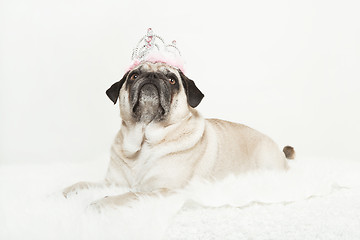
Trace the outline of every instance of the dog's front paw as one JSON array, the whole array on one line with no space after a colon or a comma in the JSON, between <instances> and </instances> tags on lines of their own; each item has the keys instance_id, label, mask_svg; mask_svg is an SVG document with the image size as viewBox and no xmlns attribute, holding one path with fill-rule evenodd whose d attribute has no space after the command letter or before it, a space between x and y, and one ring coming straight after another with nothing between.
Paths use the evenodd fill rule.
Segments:
<instances>
[{"instance_id":1,"label":"dog's front paw","mask_svg":"<svg viewBox=\"0 0 360 240\"><path fill-rule=\"evenodd\" d=\"M77 195L81 190L87 189L89 188L89 184L85 182L81 182L77 183L68 187L63 190L63 195L66 199L67 198L73 195Z\"/></svg>"},{"instance_id":2,"label":"dog's front paw","mask_svg":"<svg viewBox=\"0 0 360 240\"><path fill-rule=\"evenodd\" d=\"M107 196L103 198L93 202L90 204L90 208L98 211L99 212L106 208L110 208L115 209L121 207L132 207L138 200L138 196L131 192L129 192L124 194L115 196Z\"/></svg>"}]
</instances>

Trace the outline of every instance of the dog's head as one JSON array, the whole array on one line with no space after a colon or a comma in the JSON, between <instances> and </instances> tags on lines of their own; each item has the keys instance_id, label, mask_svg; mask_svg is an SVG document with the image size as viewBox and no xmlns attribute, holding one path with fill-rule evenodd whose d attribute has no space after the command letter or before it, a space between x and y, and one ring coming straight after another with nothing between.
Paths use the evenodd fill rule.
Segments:
<instances>
[{"instance_id":1,"label":"dog's head","mask_svg":"<svg viewBox=\"0 0 360 240\"><path fill-rule=\"evenodd\" d=\"M107 96L115 103L119 97L121 116L123 120L128 120L148 123L152 121L162 121L170 119L176 120L182 117L189 112L189 107L194 108L198 106L204 96L200 90L196 86L194 82L188 78L179 70L167 64L159 62L155 63L149 62L144 62L125 74L121 80L113 84L106 92Z\"/></svg>"}]
</instances>

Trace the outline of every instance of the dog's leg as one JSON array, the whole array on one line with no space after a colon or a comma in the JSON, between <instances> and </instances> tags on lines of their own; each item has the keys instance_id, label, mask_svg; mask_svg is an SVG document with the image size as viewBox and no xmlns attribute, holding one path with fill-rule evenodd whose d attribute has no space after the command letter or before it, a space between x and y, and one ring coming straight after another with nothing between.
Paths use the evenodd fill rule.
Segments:
<instances>
[{"instance_id":1,"label":"dog's leg","mask_svg":"<svg viewBox=\"0 0 360 240\"><path fill-rule=\"evenodd\" d=\"M79 182L64 189L63 192L64 197L67 198L72 195L77 195L80 191L92 188L99 188L108 186L112 185L107 181L102 181L104 182Z\"/></svg>"},{"instance_id":2,"label":"dog's leg","mask_svg":"<svg viewBox=\"0 0 360 240\"><path fill-rule=\"evenodd\" d=\"M90 204L91 207L96 209L96 210L100 211L104 208L115 208L123 206L131 206L135 203L141 198L146 197L170 196L173 192L167 189L160 189L152 192L129 192L124 194L113 196L107 196L94 202Z\"/></svg>"}]
</instances>

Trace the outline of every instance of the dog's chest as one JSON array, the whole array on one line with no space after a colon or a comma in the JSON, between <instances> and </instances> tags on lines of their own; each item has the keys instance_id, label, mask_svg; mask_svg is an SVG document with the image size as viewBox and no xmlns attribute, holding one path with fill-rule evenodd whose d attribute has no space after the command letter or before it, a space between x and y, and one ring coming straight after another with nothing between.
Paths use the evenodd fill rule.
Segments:
<instances>
[{"instance_id":1,"label":"dog's chest","mask_svg":"<svg viewBox=\"0 0 360 240\"><path fill-rule=\"evenodd\" d=\"M143 191L149 191L160 188L174 188L189 180L194 170L194 165L201 157L202 151L197 144L203 135L203 121L199 121L200 126L194 124L187 124L183 126L176 125L172 128L165 129L150 125L145 128L136 126L131 129L123 129L118 136L116 143L116 153L119 164L114 165L121 166L122 171L117 172L125 178L130 187ZM197 148L192 147L197 145ZM190 128L192 125L194 129Z\"/></svg>"},{"instance_id":2,"label":"dog's chest","mask_svg":"<svg viewBox=\"0 0 360 240\"><path fill-rule=\"evenodd\" d=\"M163 156L161 152L161 148L151 146L146 143L144 143L136 159L126 161L127 166L124 172L126 176L125 176L131 188L138 191L151 191L154 189L171 187L173 183L180 180L184 178L184 173L180 170L179 161L173 159L169 156Z\"/></svg>"},{"instance_id":3,"label":"dog's chest","mask_svg":"<svg viewBox=\"0 0 360 240\"><path fill-rule=\"evenodd\" d=\"M156 161L154 158L154 151L149 145L145 143L141 148L137 154L137 157L133 159L129 160L127 160L127 163L129 167L129 173L131 173L132 174L128 177L132 179L133 183L137 182L141 182L147 175L151 175L151 172L154 166L156 166Z\"/></svg>"}]
</instances>

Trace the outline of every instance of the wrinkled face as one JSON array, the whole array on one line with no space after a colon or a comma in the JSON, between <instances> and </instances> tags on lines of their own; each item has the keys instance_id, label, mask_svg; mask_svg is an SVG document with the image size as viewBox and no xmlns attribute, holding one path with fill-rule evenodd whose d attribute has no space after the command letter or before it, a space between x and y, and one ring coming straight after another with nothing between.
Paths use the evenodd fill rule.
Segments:
<instances>
[{"instance_id":1,"label":"wrinkled face","mask_svg":"<svg viewBox=\"0 0 360 240\"><path fill-rule=\"evenodd\" d=\"M204 96L201 92L195 85L193 81L189 79L180 71L168 65L161 63L144 62L125 74L123 78L118 82L114 84L107 90L107 94L112 101L116 103L118 97L120 100L120 105L121 117L126 120L148 123L154 121L163 121L167 119L172 115L181 115L188 111L189 107L196 107Z\"/></svg>"},{"instance_id":2,"label":"wrinkled face","mask_svg":"<svg viewBox=\"0 0 360 240\"><path fill-rule=\"evenodd\" d=\"M172 101L179 91L180 85L180 76L176 70L159 63L155 64L145 63L130 72L127 78L125 87L129 94L130 107L136 119L145 122L155 120L159 121L163 119L168 115Z\"/></svg>"}]
</instances>

